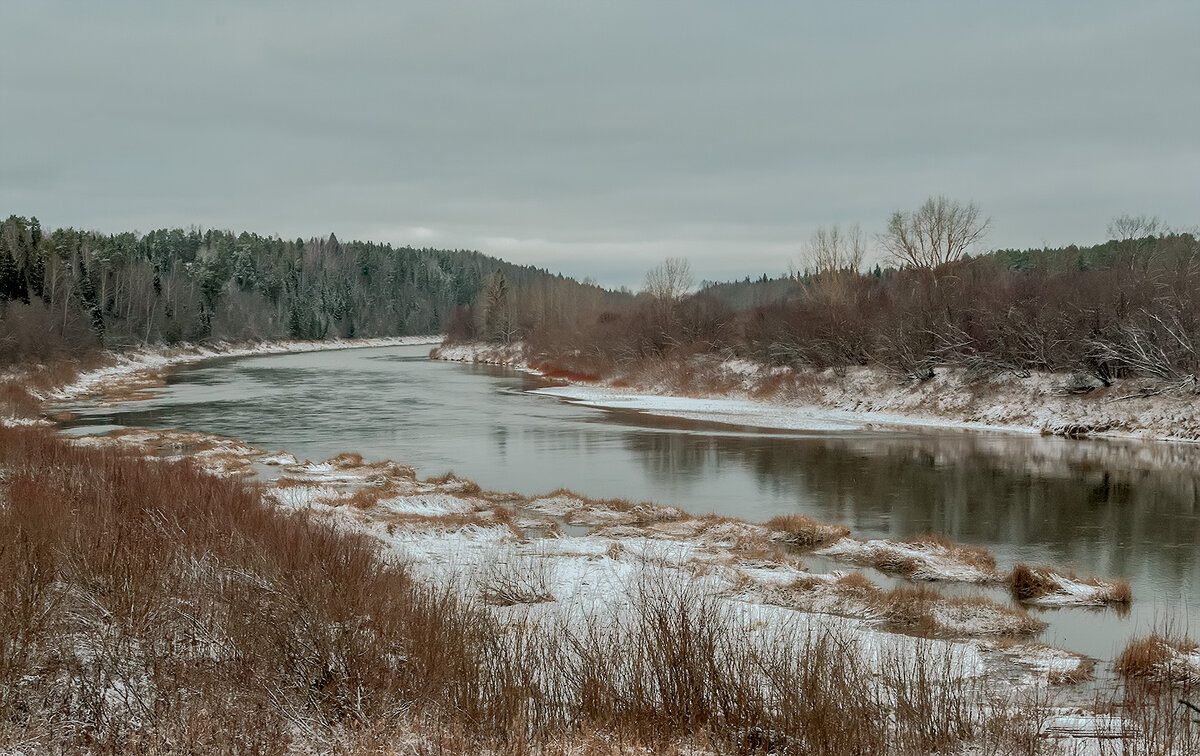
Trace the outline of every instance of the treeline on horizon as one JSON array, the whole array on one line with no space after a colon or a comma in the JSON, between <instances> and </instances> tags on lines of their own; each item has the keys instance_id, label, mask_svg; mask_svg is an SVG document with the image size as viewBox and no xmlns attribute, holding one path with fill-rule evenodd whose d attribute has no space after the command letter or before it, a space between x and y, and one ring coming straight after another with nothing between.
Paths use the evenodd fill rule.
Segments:
<instances>
[{"instance_id":1,"label":"treeline on horizon","mask_svg":"<svg viewBox=\"0 0 1200 756\"><path fill-rule=\"evenodd\" d=\"M1156 218L1121 216L1108 226L1112 240L1097 245L1023 250L1004 249L971 256L966 252L988 229L976 206L933 197L914 212L894 214L878 240L890 264L869 269L862 261L868 244L858 227L819 229L805 248L802 270L782 277L703 285L693 294L686 259L671 259L649 272L645 289L620 307L592 308L582 305L554 320L530 318L518 291L499 298L489 280L467 318L459 318L451 339L525 343L537 359L576 374L613 376L656 361L677 364L685 373L690 362L709 357L749 359L767 365L819 370L876 365L905 380L929 380L937 367L959 367L978 378L1037 371L1074 373L1071 390L1086 392L1125 377L1144 378L1159 388L1196 387L1200 330L1200 243L1192 233L1163 230Z\"/></svg>"},{"instance_id":2,"label":"treeline on horizon","mask_svg":"<svg viewBox=\"0 0 1200 756\"><path fill-rule=\"evenodd\" d=\"M532 267L515 265L474 251L402 247L366 242L341 242L335 237L287 240L245 232L175 228L136 233L104 234L70 229L43 230L38 219L12 215L0 224L0 365L74 358L103 348L120 350L134 345L222 340L319 339L441 333L459 310L477 299L485 281L494 276L522 290L528 309L539 298L551 308L563 308L566 301L608 301L619 295Z\"/></svg>"}]
</instances>

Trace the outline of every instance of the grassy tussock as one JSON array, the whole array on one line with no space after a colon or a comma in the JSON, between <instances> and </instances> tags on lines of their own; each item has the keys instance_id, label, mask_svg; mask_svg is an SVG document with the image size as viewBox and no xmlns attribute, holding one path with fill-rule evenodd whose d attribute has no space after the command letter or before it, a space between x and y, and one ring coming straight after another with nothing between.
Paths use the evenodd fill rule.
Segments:
<instances>
[{"instance_id":1,"label":"grassy tussock","mask_svg":"<svg viewBox=\"0 0 1200 756\"><path fill-rule=\"evenodd\" d=\"M470 496L480 494L482 490L478 484L472 481L459 477L452 470L441 476L427 479L425 482L451 492L465 496Z\"/></svg>"},{"instance_id":2,"label":"grassy tussock","mask_svg":"<svg viewBox=\"0 0 1200 756\"><path fill-rule=\"evenodd\" d=\"M1008 583L1015 599L1024 602L1037 602L1046 598L1071 596L1072 584L1087 594L1078 596L1078 602L1086 604L1108 604L1127 607L1132 601L1132 591L1130 583L1126 579L1102 580L1094 577L1078 578L1072 571L1065 574L1048 568L1035 568L1019 563L1008 576Z\"/></svg>"},{"instance_id":3,"label":"grassy tussock","mask_svg":"<svg viewBox=\"0 0 1200 756\"><path fill-rule=\"evenodd\" d=\"M1125 647L1114 663L1114 669L1125 678L1165 684L1200 686L1200 645L1186 637L1153 633L1132 641Z\"/></svg>"},{"instance_id":4,"label":"grassy tussock","mask_svg":"<svg viewBox=\"0 0 1200 756\"><path fill-rule=\"evenodd\" d=\"M802 548L820 548L831 544L850 534L850 529L843 525L832 525L819 522L803 515L793 514L777 516L766 523L767 528L780 534L785 541Z\"/></svg>"},{"instance_id":5,"label":"grassy tussock","mask_svg":"<svg viewBox=\"0 0 1200 756\"><path fill-rule=\"evenodd\" d=\"M997 565L995 557L984 548L955 543L938 534L925 534L904 542L918 546L931 547L941 551L958 563L970 565L978 568L983 571L994 571Z\"/></svg>"},{"instance_id":6,"label":"grassy tussock","mask_svg":"<svg viewBox=\"0 0 1200 756\"><path fill-rule=\"evenodd\" d=\"M30 392L23 381L11 380L0 382L0 417L19 418L36 418L39 414L41 403L39 399Z\"/></svg>"},{"instance_id":7,"label":"grassy tussock","mask_svg":"<svg viewBox=\"0 0 1200 756\"><path fill-rule=\"evenodd\" d=\"M566 489L557 489L547 494L533 499L524 499L521 503L556 501L555 511L567 524L583 526L605 526L618 524L639 525L663 522L672 522L691 519L690 515L675 507L659 505L651 502L634 502L621 498L594 498Z\"/></svg>"},{"instance_id":8,"label":"grassy tussock","mask_svg":"<svg viewBox=\"0 0 1200 756\"><path fill-rule=\"evenodd\" d=\"M1030 616L1025 610L996 602L985 596L947 596L926 586L903 586L888 590L882 589L861 573L849 573L832 580L816 575L802 575L782 591L777 590L767 593L767 600L786 606L807 607L851 617L871 617L882 630L923 639L958 639L978 637L1003 638L1027 638L1040 632L1046 625Z\"/></svg>"}]
</instances>

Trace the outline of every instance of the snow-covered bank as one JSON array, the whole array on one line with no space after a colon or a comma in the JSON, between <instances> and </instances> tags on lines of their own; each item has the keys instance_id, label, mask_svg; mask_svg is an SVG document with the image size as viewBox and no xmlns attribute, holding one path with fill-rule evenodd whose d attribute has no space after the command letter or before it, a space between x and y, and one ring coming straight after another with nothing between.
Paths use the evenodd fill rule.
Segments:
<instances>
[{"instance_id":1,"label":"snow-covered bank","mask_svg":"<svg viewBox=\"0 0 1200 756\"><path fill-rule=\"evenodd\" d=\"M1155 393L1152 387L1130 380L1080 393L1079 377L1065 374L1006 375L978 381L960 369L938 369L934 378L920 383L904 382L878 368L862 367L839 371L807 371L766 367L742 360L700 359L678 372L667 364L597 381L581 381L555 371L551 376L565 385L539 389L534 392L591 406L635 410L657 415L733 425L796 431L826 431L908 427L945 428L1078 437L1086 436L1200 442L1200 403L1194 393L1183 391ZM528 355L522 345L458 344L441 346L431 354L435 359L508 365L538 374L547 361ZM686 385L674 372L688 373Z\"/></svg>"},{"instance_id":2,"label":"snow-covered bank","mask_svg":"<svg viewBox=\"0 0 1200 756\"><path fill-rule=\"evenodd\" d=\"M154 457L186 457L220 475L246 475L257 469L266 477L265 497L277 506L316 513L343 528L372 533L399 558L439 586L454 583L474 597L503 606L538 604L558 622L577 622L598 611L620 612L640 575L652 567L674 582L702 582L704 591L738 612L749 612L766 624L796 622L853 632L873 646L901 647L930 637L976 657L977 673L1002 668L1032 685L1063 666L1038 665L1045 648L1033 642L1026 659L1015 640L1031 640L1044 627L1021 609L984 598L944 596L930 589L885 590L857 571L812 572L804 567L803 552L787 546L789 531L727 518L694 517L676 508L617 500L593 500L565 490L534 497L485 491L472 483L452 476L421 481L410 467L392 462L368 463L352 453L316 463L298 460L286 452L271 453L234 440L201 434L133 429L109 436L78 439L78 444L128 447ZM594 526L586 535L565 535L561 523ZM839 539L846 529L809 523ZM1092 663L1077 654L1059 651L1081 667Z\"/></svg>"},{"instance_id":3,"label":"snow-covered bank","mask_svg":"<svg viewBox=\"0 0 1200 756\"><path fill-rule=\"evenodd\" d=\"M198 345L153 346L127 352L111 354L105 366L81 372L71 382L44 392L33 392L44 401L59 401L103 394L107 399L122 398L161 385L162 374L175 367L214 358L324 351L360 348L438 344L443 337L437 335L315 341L276 341L247 344L221 343Z\"/></svg>"}]
</instances>

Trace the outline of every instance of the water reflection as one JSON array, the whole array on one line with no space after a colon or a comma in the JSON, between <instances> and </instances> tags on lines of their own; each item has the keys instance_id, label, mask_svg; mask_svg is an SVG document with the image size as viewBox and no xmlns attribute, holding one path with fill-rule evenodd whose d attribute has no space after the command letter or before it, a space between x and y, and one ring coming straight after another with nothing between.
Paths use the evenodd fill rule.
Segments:
<instances>
[{"instance_id":1,"label":"water reflection","mask_svg":"<svg viewBox=\"0 0 1200 756\"><path fill-rule=\"evenodd\" d=\"M932 435L911 433L752 438L653 433L630 435L627 443L651 476L707 481L732 465L754 470L759 494L793 502L793 510L826 520L846 522L858 532L887 538L931 533L986 546L1012 560L1050 561L1115 575L1151 574L1166 582L1194 584L1200 573L1200 516L1194 446L1162 445L1151 453L1144 444L1116 441L1079 441L1031 436L993 436L963 432Z\"/></svg>"},{"instance_id":2,"label":"water reflection","mask_svg":"<svg viewBox=\"0 0 1200 756\"><path fill-rule=\"evenodd\" d=\"M531 376L499 368L429 362L426 348L401 347L210 361L179 372L158 398L111 408L77 407L76 430L116 425L178 428L229 435L272 450L286 449L303 458L322 459L346 450L406 462L428 477L452 470L489 488L534 494L566 486L594 496L651 500L699 513L714 512L760 521L791 511L848 524L862 537L905 537L931 532L991 549L1004 564L1019 560L1072 566L1083 572L1131 578L1137 598L1132 619L1100 634L1106 643L1163 613L1190 623L1200 565L1200 445L1079 440L947 431L797 434L721 428L621 411L592 409L524 392L545 385ZM1053 632L1072 638L1118 621L1076 611L1055 613Z\"/></svg>"}]
</instances>

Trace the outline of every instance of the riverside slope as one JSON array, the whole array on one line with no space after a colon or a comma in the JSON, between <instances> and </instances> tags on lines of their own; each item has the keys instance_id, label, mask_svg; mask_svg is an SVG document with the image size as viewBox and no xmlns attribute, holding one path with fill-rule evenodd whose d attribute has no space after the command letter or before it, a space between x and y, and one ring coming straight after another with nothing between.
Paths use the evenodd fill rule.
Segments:
<instances>
[{"instance_id":1,"label":"riverside slope","mask_svg":"<svg viewBox=\"0 0 1200 756\"><path fill-rule=\"evenodd\" d=\"M1163 441L1200 442L1200 402L1191 390L1164 391L1130 380L1076 395L1068 388L1076 379L1068 374L1005 375L985 380L973 380L961 369L940 369L932 379L921 383L903 382L878 368L862 367L840 372L770 368L742 360L713 360L688 366L686 382L668 366L592 381L563 379L563 385L537 391L591 406L632 409L663 416L772 429L821 431L887 427L934 427L1080 437L1094 436ZM545 362L519 344L505 346L471 343L444 345L432 350L433 359L508 365L536 373Z\"/></svg>"}]
</instances>

